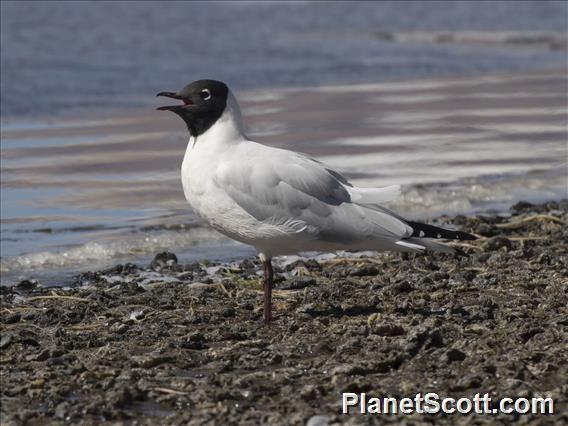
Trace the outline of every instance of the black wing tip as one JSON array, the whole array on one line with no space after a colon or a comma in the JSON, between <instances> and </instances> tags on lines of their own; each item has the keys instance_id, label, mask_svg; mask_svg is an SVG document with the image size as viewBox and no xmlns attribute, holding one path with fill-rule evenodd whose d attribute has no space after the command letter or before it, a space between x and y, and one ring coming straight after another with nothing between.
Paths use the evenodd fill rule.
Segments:
<instances>
[{"instance_id":1,"label":"black wing tip","mask_svg":"<svg viewBox=\"0 0 568 426\"><path fill-rule=\"evenodd\" d=\"M456 233L461 237L457 239L464 240L476 240L479 238L474 235L461 231L456 231Z\"/></svg>"},{"instance_id":2,"label":"black wing tip","mask_svg":"<svg viewBox=\"0 0 568 426\"><path fill-rule=\"evenodd\" d=\"M462 231L444 230L447 232L455 235L456 236L450 239L461 240L476 240L477 238L476 236Z\"/></svg>"},{"instance_id":3,"label":"black wing tip","mask_svg":"<svg viewBox=\"0 0 568 426\"><path fill-rule=\"evenodd\" d=\"M471 234L462 231L458 231L450 230L442 228L432 225L408 221L408 225L412 227L413 231L412 237L421 238L443 239L456 240L475 240L478 238Z\"/></svg>"}]
</instances>

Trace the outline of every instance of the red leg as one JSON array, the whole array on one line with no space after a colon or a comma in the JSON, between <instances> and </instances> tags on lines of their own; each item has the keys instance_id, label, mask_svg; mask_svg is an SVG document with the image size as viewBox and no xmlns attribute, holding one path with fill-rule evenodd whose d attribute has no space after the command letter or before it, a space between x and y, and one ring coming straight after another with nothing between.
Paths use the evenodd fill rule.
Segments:
<instances>
[{"instance_id":1,"label":"red leg","mask_svg":"<svg viewBox=\"0 0 568 426\"><path fill-rule=\"evenodd\" d=\"M264 271L264 320L267 325L272 319L272 302L271 298L272 294L273 278L273 270L270 257L263 261Z\"/></svg>"}]
</instances>

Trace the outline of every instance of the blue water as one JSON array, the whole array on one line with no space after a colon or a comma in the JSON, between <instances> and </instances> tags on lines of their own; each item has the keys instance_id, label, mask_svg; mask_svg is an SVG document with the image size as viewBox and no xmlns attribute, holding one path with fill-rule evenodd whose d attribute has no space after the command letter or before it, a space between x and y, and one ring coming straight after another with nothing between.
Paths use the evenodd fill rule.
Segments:
<instances>
[{"instance_id":1,"label":"blue water","mask_svg":"<svg viewBox=\"0 0 568 426\"><path fill-rule=\"evenodd\" d=\"M148 262L158 250L176 250L181 260L224 259L254 254L251 248L237 245L206 228L192 228L195 219L183 201L178 172L184 147L173 127L171 136L156 135L156 144L148 144L147 131L153 132L151 110L156 106L155 92L178 89L194 79L213 78L226 81L238 94L252 90L285 87L307 87L446 76L460 76L535 70L562 70L567 64L566 42L568 1L484 2L264 2L14 2L0 1L0 100L2 132L2 172L0 285L32 277L44 283L62 285L74 273L127 261ZM541 173L525 185L524 176L529 167L512 170L507 157L526 144L509 147L498 134L488 136L504 169L510 172L505 182L494 186L472 169L469 180L456 180L450 196L438 197L438 183L421 190L409 185L422 181L407 170L409 189L401 206L412 212L427 202L461 212L506 205L519 198L555 197L565 170L542 156ZM554 82L551 98L545 76L516 93L520 116L512 116L509 129L523 117L540 131L560 133L550 146L560 153L565 133L556 121L565 123L561 90L562 83ZM375 137L380 138L385 117L377 102L355 92L365 109L349 126L368 139L370 127L377 126ZM257 123L256 136L266 127L285 141L290 129L282 125L288 118L285 110L282 118L271 116ZM112 127L109 118L122 119L127 108L141 115L146 127L140 131L136 124ZM308 121L293 130L313 142L319 128ZM432 31L447 31L450 35L470 37L469 41L435 40L427 34ZM408 153L421 153L421 168L434 155L409 142ZM555 111L553 116L522 115L524 107ZM406 115L390 125L413 133ZM391 107L401 115L408 104L395 102ZM112 153L105 152L107 141L120 145ZM382 114L379 125L363 113ZM332 114L321 122L333 130ZM480 86L481 94L492 95L490 86ZM502 41L511 35L525 42ZM523 140L533 142L533 134L526 133ZM404 164L396 163L393 169L399 173ZM350 164L341 158L340 171ZM427 32L406 38L408 32ZM460 153L457 141L450 151ZM102 126L91 125L104 116ZM518 188L532 188L517 196ZM142 145L130 145L127 136ZM472 156L483 155L483 147ZM500 99L508 102L505 90ZM376 163L384 157L377 152ZM444 123L432 121L434 128ZM296 96L307 96L303 89Z\"/></svg>"},{"instance_id":2,"label":"blue water","mask_svg":"<svg viewBox=\"0 0 568 426\"><path fill-rule=\"evenodd\" d=\"M557 67L566 64L565 49L521 49L509 46L466 46L449 43L394 43L380 35L391 32L438 30L461 31L550 31L565 32L567 28L568 4L562 1L484 2L297 2L275 3L247 2L31 2L1 1L1 112L3 118L80 113L111 108L137 107L149 104L153 95L159 91L178 88L193 80L206 77L224 80L237 90L282 86L307 86L357 82L372 82L423 76L477 74L485 72Z\"/></svg>"}]
</instances>

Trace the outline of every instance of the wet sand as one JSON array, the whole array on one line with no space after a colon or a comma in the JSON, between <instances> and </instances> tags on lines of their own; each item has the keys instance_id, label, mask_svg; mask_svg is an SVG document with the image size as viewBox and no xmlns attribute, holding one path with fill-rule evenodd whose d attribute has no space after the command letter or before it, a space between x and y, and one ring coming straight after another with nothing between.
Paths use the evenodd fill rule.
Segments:
<instances>
[{"instance_id":1,"label":"wet sand","mask_svg":"<svg viewBox=\"0 0 568 426\"><path fill-rule=\"evenodd\" d=\"M480 235L472 244L458 244L470 257L456 258L447 255L407 256L385 254L279 263L276 269L275 322L267 327L262 322L259 264L254 258L231 264L181 263L172 253L159 255L151 265L119 265L106 271L81 273L71 290L43 288L28 280L13 288L2 287L1 346L2 403L0 412L3 425L78 424L301 424L318 419L324 424L383 424L397 422L452 424L566 424L568 406L567 383L568 253L568 200L538 205L519 203L512 207L512 216L442 217L438 221ZM542 396L554 398L556 415L496 416L481 417L416 415L407 417L340 415L341 392L367 392L375 395L402 397L430 391L454 398L488 392L493 398Z\"/></svg>"}]
</instances>

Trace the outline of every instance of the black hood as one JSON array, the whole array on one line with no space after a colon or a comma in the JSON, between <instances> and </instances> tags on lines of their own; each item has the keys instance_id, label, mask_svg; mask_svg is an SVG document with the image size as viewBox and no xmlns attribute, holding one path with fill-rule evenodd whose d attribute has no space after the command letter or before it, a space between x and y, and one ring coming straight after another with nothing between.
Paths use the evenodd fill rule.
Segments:
<instances>
[{"instance_id":1,"label":"black hood","mask_svg":"<svg viewBox=\"0 0 568 426\"><path fill-rule=\"evenodd\" d=\"M184 103L181 104L159 107L158 110L169 111L173 112L182 118L186 124L189 131L192 136L196 137L206 132L221 116L226 108L229 91L228 87L225 83L214 80L199 80L186 85L183 89L178 92L161 92L156 95L179 100Z\"/></svg>"}]
</instances>

